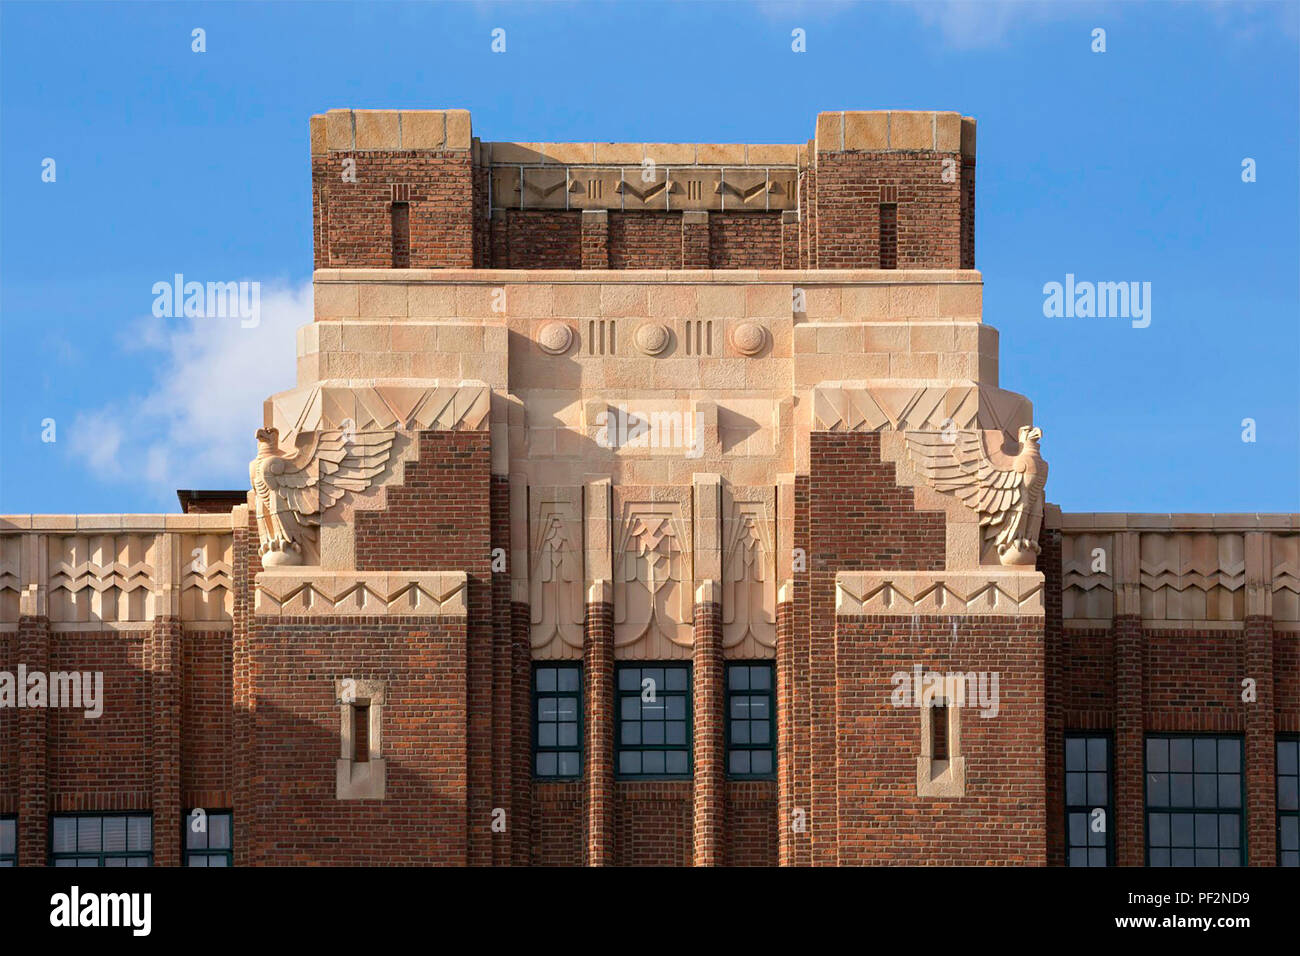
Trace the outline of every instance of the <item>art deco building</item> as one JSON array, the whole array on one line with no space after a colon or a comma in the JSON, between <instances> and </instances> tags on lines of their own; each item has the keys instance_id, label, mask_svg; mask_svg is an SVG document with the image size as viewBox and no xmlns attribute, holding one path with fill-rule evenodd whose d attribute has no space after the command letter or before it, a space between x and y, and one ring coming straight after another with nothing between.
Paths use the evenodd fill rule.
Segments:
<instances>
[{"instance_id":1,"label":"art deco building","mask_svg":"<svg viewBox=\"0 0 1300 956\"><path fill-rule=\"evenodd\" d=\"M466 111L331 111L310 120L316 320L298 333L297 388L267 398L263 423L249 421L250 491L182 493L183 515L10 516L0 520L0 671L103 675L102 715L62 706L0 707L0 863L219 864L1296 864L1296 735L1300 728L1300 516L1065 514L1046 501L1053 434L1040 435L1030 399L1002 386L996 328L984 322L974 244L975 121L950 112L822 112L810 142L794 145L481 142Z\"/></svg>"}]
</instances>

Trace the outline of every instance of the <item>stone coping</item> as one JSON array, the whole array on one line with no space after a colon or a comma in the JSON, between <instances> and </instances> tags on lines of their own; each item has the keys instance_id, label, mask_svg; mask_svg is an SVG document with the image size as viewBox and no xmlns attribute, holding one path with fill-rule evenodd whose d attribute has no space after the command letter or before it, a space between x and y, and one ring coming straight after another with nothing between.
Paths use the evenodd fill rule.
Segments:
<instances>
[{"instance_id":1,"label":"stone coping","mask_svg":"<svg viewBox=\"0 0 1300 956\"><path fill-rule=\"evenodd\" d=\"M366 109L334 108L310 118L311 155L368 150L474 150L476 162L503 164L573 165L578 164L639 164L649 158L659 165L717 165L796 166L808 162L806 144L618 142L580 142L550 143L477 140L473 135L470 111L457 108L427 109ZM818 112L815 121L815 143L817 152L919 150L959 153L972 159L975 154L976 120L957 111L931 110L850 110Z\"/></svg>"},{"instance_id":2,"label":"stone coping","mask_svg":"<svg viewBox=\"0 0 1300 956\"><path fill-rule=\"evenodd\" d=\"M219 533L232 531L232 517L228 513L195 514L30 514L0 515L0 532L58 532L81 533L121 531L133 532Z\"/></svg>"},{"instance_id":3,"label":"stone coping","mask_svg":"<svg viewBox=\"0 0 1300 956\"><path fill-rule=\"evenodd\" d=\"M474 284L491 285L539 283L599 285L622 284L644 285L685 284L729 285L776 284L825 285L865 284L889 286L923 284L983 284L982 273L977 270L872 270L850 269L786 270L578 270L468 269L352 269L328 268L313 271L314 283L335 283Z\"/></svg>"},{"instance_id":4,"label":"stone coping","mask_svg":"<svg viewBox=\"0 0 1300 956\"><path fill-rule=\"evenodd\" d=\"M943 152L960 152L963 157L974 158L976 145L976 119L951 111L913 110L882 110L878 111L839 111L818 113L816 124L816 149L818 153L850 151L928 150Z\"/></svg>"},{"instance_id":5,"label":"stone coping","mask_svg":"<svg viewBox=\"0 0 1300 956\"><path fill-rule=\"evenodd\" d=\"M1268 513L1061 513L1055 519L1050 508L1045 516L1047 527L1064 531L1110 532L1125 531L1247 532L1252 531L1300 531L1300 514Z\"/></svg>"}]
</instances>

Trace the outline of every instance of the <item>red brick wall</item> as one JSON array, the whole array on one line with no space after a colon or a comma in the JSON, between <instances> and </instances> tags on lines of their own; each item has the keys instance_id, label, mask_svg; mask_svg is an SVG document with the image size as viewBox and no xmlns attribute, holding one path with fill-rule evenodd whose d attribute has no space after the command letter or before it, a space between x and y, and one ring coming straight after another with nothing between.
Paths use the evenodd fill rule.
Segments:
<instances>
[{"instance_id":1,"label":"red brick wall","mask_svg":"<svg viewBox=\"0 0 1300 956\"><path fill-rule=\"evenodd\" d=\"M187 807L224 808L232 806L234 741L233 686L233 647L230 633L221 631L187 631L183 636L181 722L182 737L181 776L182 803Z\"/></svg>"},{"instance_id":2,"label":"red brick wall","mask_svg":"<svg viewBox=\"0 0 1300 956\"><path fill-rule=\"evenodd\" d=\"M313 213L316 237L315 268L392 268L391 184L410 185L409 210L410 264L413 268L474 267L476 243L482 257L483 239L475 237L474 188L470 154L466 151L377 151L333 152L312 157ZM343 159L355 159L356 182L343 181Z\"/></svg>"},{"instance_id":3,"label":"red brick wall","mask_svg":"<svg viewBox=\"0 0 1300 956\"><path fill-rule=\"evenodd\" d=\"M1105 729L1112 725L1115 702L1114 668L1115 664L1113 634L1106 628L1070 629L1064 633L1062 665L1065 676L1063 689L1065 730Z\"/></svg>"},{"instance_id":4,"label":"red brick wall","mask_svg":"<svg viewBox=\"0 0 1300 956\"><path fill-rule=\"evenodd\" d=\"M19 778L18 760L19 756L18 710L10 708L0 708L0 814L16 813L18 808ZM16 676L19 662L17 654L17 633L0 633L0 670Z\"/></svg>"},{"instance_id":5,"label":"red brick wall","mask_svg":"<svg viewBox=\"0 0 1300 956\"><path fill-rule=\"evenodd\" d=\"M508 852L509 834L493 834L491 813L503 796L497 780L510 763L502 754L502 730L493 726L502 719L501 698L511 695L509 675L498 677L503 660L493 611L492 548L492 488L490 438L486 431L427 431L419 433L419 457L405 464L400 484L386 488L386 507L378 511L356 511L356 561L358 570L464 570L468 578L468 651L467 660L468 808L469 862L486 866ZM504 807L509 827L511 807Z\"/></svg>"},{"instance_id":6,"label":"red brick wall","mask_svg":"<svg viewBox=\"0 0 1300 956\"><path fill-rule=\"evenodd\" d=\"M639 212L610 212L608 218L609 267L615 269L682 269L682 229L680 213Z\"/></svg>"},{"instance_id":7,"label":"red brick wall","mask_svg":"<svg viewBox=\"0 0 1300 956\"><path fill-rule=\"evenodd\" d=\"M880 459L880 434L813 432L810 437L810 471L807 487L807 561L809 584L806 598L799 584L803 575L796 573L796 604L807 601L806 624L796 617L796 627L807 628L806 652L797 649L795 694L806 700L806 712L797 716L808 730L796 732L796 744L807 733L808 777L797 784L793 805L807 810L808 838L793 837L796 848L806 839L811 864L834 865L837 861L837 715L837 637L835 631L835 574L844 570L938 570L944 566L946 546L944 514L916 511L912 489L896 484L895 466ZM796 486L796 542L801 536L801 493ZM806 678L806 691L799 683Z\"/></svg>"},{"instance_id":8,"label":"red brick wall","mask_svg":"<svg viewBox=\"0 0 1300 956\"><path fill-rule=\"evenodd\" d=\"M946 548L944 513L916 511L912 488L897 484L894 464L881 459L879 433L812 432L810 442L809 510L811 546L809 567L812 572L850 570L940 570L944 567Z\"/></svg>"},{"instance_id":9,"label":"red brick wall","mask_svg":"<svg viewBox=\"0 0 1300 956\"><path fill-rule=\"evenodd\" d=\"M506 261L493 263L496 267L524 269L578 269L583 267L583 232L581 211L522 210L506 211Z\"/></svg>"},{"instance_id":10,"label":"red brick wall","mask_svg":"<svg viewBox=\"0 0 1300 956\"><path fill-rule=\"evenodd\" d=\"M690 781L662 781L658 782L618 781L614 784L615 833L614 860L617 866L690 866L692 861L692 785Z\"/></svg>"},{"instance_id":11,"label":"red brick wall","mask_svg":"<svg viewBox=\"0 0 1300 956\"><path fill-rule=\"evenodd\" d=\"M776 866L779 862L779 828L777 785L775 781L728 781L726 785L726 824L722 844L725 850L722 862L728 866Z\"/></svg>"},{"instance_id":12,"label":"red brick wall","mask_svg":"<svg viewBox=\"0 0 1300 956\"><path fill-rule=\"evenodd\" d=\"M877 268L879 264L879 203L897 201L897 268L962 268L962 187L960 173L952 183L943 181L943 159L952 159L960 172L961 162L959 155L926 151L899 151L884 153L862 152L824 152L817 155L816 218L817 268ZM971 178L971 208L973 217L973 174Z\"/></svg>"},{"instance_id":13,"label":"red brick wall","mask_svg":"<svg viewBox=\"0 0 1300 956\"><path fill-rule=\"evenodd\" d=\"M1240 732L1244 730L1245 707L1240 698L1240 681L1243 674L1243 644L1241 631L1167 630L1144 629L1143 696L1146 731L1194 731Z\"/></svg>"},{"instance_id":14,"label":"red brick wall","mask_svg":"<svg viewBox=\"0 0 1300 956\"><path fill-rule=\"evenodd\" d=\"M975 269L975 159L971 157L964 157L960 160L961 204L961 269Z\"/></svg>"},{"instance_id":15,"label":"red brick wall","mask_svg":"<svg viewBox=\"0 0 1300 956\"><path fill-rule=\"evenodd\" d=\"M717 269L782 269L782 240L781 211L738 213L714 212L709 214L710 267Z\"/></svg>"},{"instance_id":16,"label":"red brick wall","mask_svg":"<svg viewBox=\"0 0 1300 956\"><path fill-rule=\"evenodd\" d=\"M974 268L974 162L955 153L893 151L821 153L815 167L800 172L799 222L790 226L790 248L783 250L782 212L710 212L706 251L702 237L682 228L681 212L611 210L608 214L608 268L715 268L877 268L880 264L879 203L897 200L897 268ZM474 165L467 151L339 151L312 158L315 267L393 267L392 184L410 186L410 268L603 268L599 237L591 235L585 252L580 210L509 210L493 216L488 207L488 170ZM356 160L356 183L342 180L343 160ZM943 161L956 163L945 183Z\"/></svg>"},{"instance_id":17,"label":"red brick wall","mask_svg":"<svg viewBox=\"0 0 1300 956\"><path fill-rule=\"evenodd\" d=\"M856 865L903 864L971 865L988 863L1042 865L1046 860L1044 772L1043 636L1041 619L1008 617L954 619L902 616L840 617L836 637L836 686L838 793L838 863ZM891 674L911 671L916 663L936 672L998 672L1000 709L996 717L984 718L972 706L962 709L960 721L961 754L966 758L966 796L956 800L917 797L916 761L921 751L921 714L917 707L893 707Z\"/></svg>"},{"instance_id":18,"label":"red brick wall","mask_svg":"<svg viewBox=\"0 0 1300 956\"><path fill-rule=\"evenodd\" d=\"M49 709L47 719L48 749L47 773L54 811L81 809L146 809L150 806L151 748L150 686L146 668L146 654L151 638L150 630L137 631L55 632L50 637L49 671L103 671L104 712L98 719L86 719L81 710Z\"/></svg>"},{"instance_id":19,"label":"red brick wall","mask_svg":"<svg viewBox=\"0 0 1300 956\"><path fill-rule=\"evenodd\" d=\"M464 618L314 618L281 619L254 627L251 645L258 667L254 744L260 779L255 783L251 863L267 865L377 865L464 864L467 860L466 630ZM382 739L386 783L385 800L336 800L340 716L335 681L347 677L386 681Z\"/></svg>"},{"instance_id":20,"label":"red brick wall","mask_svg":"<svg viewBox=\"0 0 1300 956\"><path fill-rule=\"evenodd\" d=\"M583 866L583 783L567 782L533 782L532 787L531 828L532 838L528 863L534 866Z\"/></svg>"},{"instance_id":21,"label":"red brick wall","mask_svg":"<svg viewBox=\"0 0 1300 956\"><path fill-rule=\"evenodd\" d=\"M1275 630L1273 636L1276 730L1280 733L1300 733L1300 632Z\"/></svg>"}]
</instances>

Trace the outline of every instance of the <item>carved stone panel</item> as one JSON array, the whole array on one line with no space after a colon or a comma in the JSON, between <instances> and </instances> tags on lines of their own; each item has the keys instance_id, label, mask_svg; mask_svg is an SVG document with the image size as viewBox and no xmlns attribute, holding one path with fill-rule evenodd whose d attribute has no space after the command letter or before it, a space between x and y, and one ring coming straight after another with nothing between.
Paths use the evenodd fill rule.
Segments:
<instances>
[{"instance_id":1,"label":"carved stone panel","mask_svg":"<svg viewBox=\"0 0 1300 956\"><path fill-rule=\"evenodd\" d=\"M182 619L188 622L213 621L229 622L233 620L232 565L233 557L233 537L228 534L184 534L177 536L176 557L179 563L180 605Z\"/></svg>"},{"instance_id":2,"label":"carved stone panel","mask_svg":"<svg viewBox=\"0 0 1300 956\"><path fill-rule=\"evenodd\" d=\"M722 209L722 197L720 189L721 177L721 170L696 167L672 168L668 174L669 203L672 209L686 211L717 211Z\"/></svg>"},{"instance_id":3,"label":"carved stone panel","mask_svg":"<svg viewBox=\"0 0 1300 956\"><path fill-rule=\"evenodd\" d=\"M583 642L584 586L582 519L582 489L578 487L534 487L529 490L529 575L530 639L534 657L571 658L580 657Z\"/></svg>"},{"instance_id":4,"label":"carved stone panel","mask_svg":"<svg viewBox=\"0 0 1300 956\"><path fill-rule=\"evenodd\" d=\"M567 197L566 193L569 183L566 169L551 167L532 167L523 169L523 207L527 209L565 209L567 204Z\"/></svg>"},{"instance_id":5,"label":"carved stone panel","mask_svg":"<svg viewBox=\"0 0 1300 956\"><path fill-rule=\"evenodd\" d=\"M689 488L615 488L614 582L615 644L617 656L638 659L682 659L690 656L693 643L692 526Z\"/></svg>"},{"instance_id":6,"label":"carved stone panel","mask_svg":"<svg viewBox=\"0 0 1300 956\"><path fill-rule=\"evenodd\" d=\"M1075 534L1062 535L1063 616L1066 620L1075 619L1107 620L1112 618L1114 613L1113 568L1113 535L1108 533L1090 534L1085 533Z\"/></svg>"},{"instance_id":7,"label":"carved stone panel","mask_svg":"<svg viewBox=\"0 0 1300 956\"><path fill-rule=\"evenodd\" d=\"M85 535L49 535L49 609L51 622L66 623L149 621L153 616L153 592L157 582L158 560L158 536L154 534L113 533Z\"/></svg>"},{"instance_id":8,"label":"carved stone panel","mask_svg":"<svg viewBox=\"0 0 1300 956\"><path fill-rule=\"evenodd\" d=\"M1300 622L1300 535L1280 535L1272 535L1271 548L1271 577L1273 592L1272 611L1275 621Z\"/></svg>"},{"instance_id":9,"label":"carved stone panel","mask_svg":"<svg viewBox=\"0 0 1300 956\"><path fill-rule=\"evenodd\" d=\"M1245 580L1245 547L1243 534L1189 533L1142 533L1140 545L1141 613L1143 620L1236 621L1244 620Z\"/></svg>"},{"instance_id":10,"label":"carved stone panel","mask_svg":"<svg viewBox=\"0 0 1300 956\"><path fill-rule=\"evenodd\" d=\"M19 535L7 535L0 538L0 623L9 623L18 621L20 610L20 595L22 590L21 559L23 540Z\"/></svg>"},{"instance_id":11,"label":"carved stone panel","mask_svg":"<svg viewBox=\"0 0 1300 956\"><path fill-rule=\"evenodd\" d=\"M722 582L723 644L727 656L741 658L761 658L774 656L776 643L775 487L740 488L734 487L727 490L723 522L723 578Z\"/></svg>"}]
</instances>

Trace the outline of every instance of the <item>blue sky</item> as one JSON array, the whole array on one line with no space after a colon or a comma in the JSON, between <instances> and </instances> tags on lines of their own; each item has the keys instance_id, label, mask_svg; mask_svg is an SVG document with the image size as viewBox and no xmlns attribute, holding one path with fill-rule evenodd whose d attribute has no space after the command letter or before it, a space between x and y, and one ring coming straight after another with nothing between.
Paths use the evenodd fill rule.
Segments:
<instances>
[{"instance_id":1,"label":"blue sky","mask_svg":"<svg viewBox=\"0 0 1300 956\"><path fill-rule=\"evenodd\" d=\"M0 24L0 513L176 511L175 487L244 487L264 396L294 385L294 327L310 319L311 223L307 117L332 107L468 107L477 136L507 140L797 142L809 139L819 109L941 108L978 117L977 265L985 277L984 320L1001 331L1001 385L1031 397L1051 470L1047 497L1069 511L1300 511L1300 100L1300 20L1295 3L915 4L429 3L3 3ZM260 280L264 322L250 331L229 320L153 319L151 286L179 272L203 280ZM1140 330L1121 319L1044 318L1042 285L1070 274L1085 280L1151 282L1152 324ZM207 53L190 52L192 28L206 29ZM490 52L492 28L507 30L506 53ZM790 52L793 28L807 31L807 53ZM1241 182L1243 158L1256 160L1258 181ZM1091 52L1091 32L1106 29L1106 53ZM56 160L56 182L41 182L44 158ZM1244 418L1256 421L1256 442L1242 442ZM41 441L44 420L54 419L55 442Z\"/></svg>"}]
</instances>

